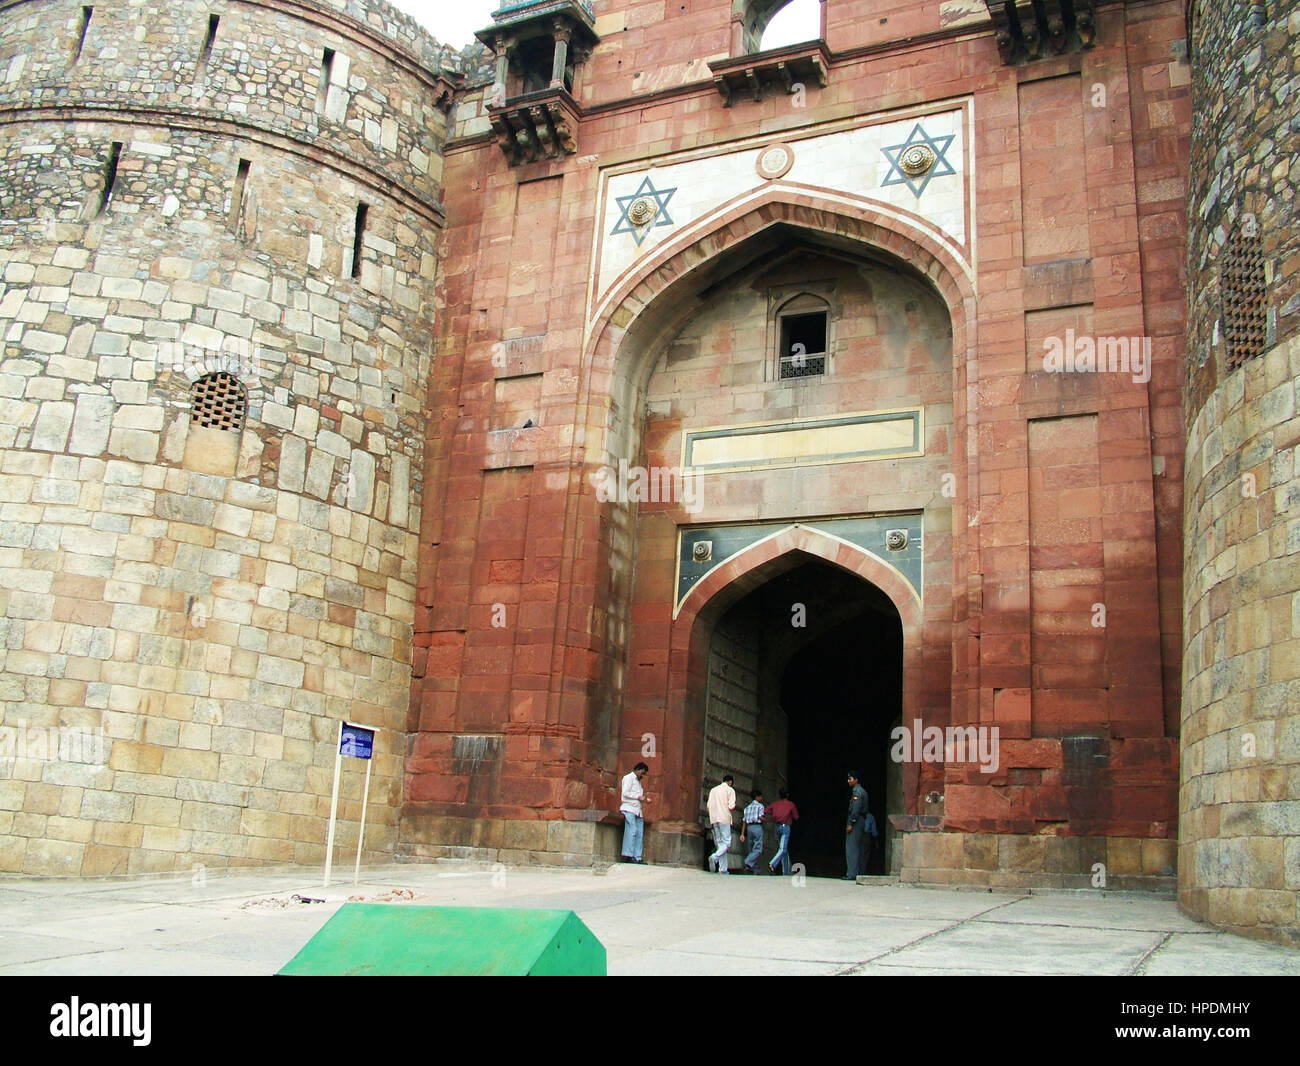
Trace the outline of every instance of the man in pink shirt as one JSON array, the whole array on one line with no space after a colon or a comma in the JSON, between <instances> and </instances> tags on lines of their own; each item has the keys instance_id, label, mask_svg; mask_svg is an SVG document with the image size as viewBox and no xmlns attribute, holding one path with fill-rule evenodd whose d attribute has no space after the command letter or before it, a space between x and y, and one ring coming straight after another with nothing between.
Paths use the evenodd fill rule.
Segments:
<instances>
[{"instance_id":1,"label":"man in pink shirt","mask_svg":"<svg viewBox=\"0 0 1300 1066\"><path fill-rule=\"evenodd\" d=\"M721 782L710 791L707 802L709 818L712 828L717 849L709 858L710 870L725 874L729 873L727 854L731 843L732 815L735 805L734 778L730 773L723 777Z\"/></svg>"}]
</instances>

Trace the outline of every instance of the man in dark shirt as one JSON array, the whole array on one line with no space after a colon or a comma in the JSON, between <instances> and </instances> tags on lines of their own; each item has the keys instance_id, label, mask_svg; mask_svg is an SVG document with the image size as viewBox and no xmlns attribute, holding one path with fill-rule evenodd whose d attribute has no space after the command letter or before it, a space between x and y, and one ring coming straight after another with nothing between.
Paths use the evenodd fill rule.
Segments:
<instances>
[{"instance_id":1,"label":"man in dark shirt","mask_svg":"<svg viewBox=\"0 0 1300 1066\"><path fill-rule=\"evenodd\" d=\"M860 785L855 771L848 771L847 782L851 790L850 801L847 814L846 835L846 856L847 872L842 880L855 880L860 873L864 873L863 852L864 838L868 813L868 796L866 790Z\"/></svg>"},{"instance_id":2,"label":"man in dark shirt","mask_svg":"<svg viewBox=\"0 0 1300 1066\"><path fill-rule=\"evenodd\" d=\"M778 874L778 869L785 875L790 875L789 839L793 823L799 816L797 808L789 799L789 791L785 788L779 788L779 800L767 807L765 812L775 823L779 848L769 863L769 869L772 874Z\"/></svg>"}]
</instances>

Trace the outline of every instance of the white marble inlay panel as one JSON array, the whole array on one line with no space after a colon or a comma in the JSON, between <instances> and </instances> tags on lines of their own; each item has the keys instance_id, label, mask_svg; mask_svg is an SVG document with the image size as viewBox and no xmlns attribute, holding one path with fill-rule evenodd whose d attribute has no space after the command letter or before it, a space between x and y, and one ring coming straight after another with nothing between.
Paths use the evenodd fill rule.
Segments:
<instances>
[{"instance_id":1,"label":"white marble inlay panel","mask_svg":"<svg viewBox=\"0 0 1300 1066\"><path fill-rule=\"evenodd\" d=\"M711 151L673 162L619 168L602 176L602 223L597 238L594 307L620 279L663 244L673 240L725 205L758 193L770 185L836 195L880 204L920 218L922 226L944 236L961 259L969 264L970 188L968 137L968 105L818 134L788 131L763 141L752 140L733 151ZM779 178L770 181L759 175L758 161L769 145L787 144L794 153L793 165ZM906 145L924 142L936 156L928 174L912 177L896 164ZM644 206L632 209L641 197L654 206L650 222L637 226L633 222L646 216Z\"/></svg>"}]
</instances>

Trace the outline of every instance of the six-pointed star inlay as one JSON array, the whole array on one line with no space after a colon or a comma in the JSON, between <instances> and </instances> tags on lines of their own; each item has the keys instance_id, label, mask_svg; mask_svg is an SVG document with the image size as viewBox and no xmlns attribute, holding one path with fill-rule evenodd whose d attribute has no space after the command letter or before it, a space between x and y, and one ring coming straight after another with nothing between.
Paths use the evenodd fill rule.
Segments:
<instances>
[{"instance_id":1,"label":"six-pointed star inlay","mask_svg":"<svg viewBox=\"0 0 1300 1066\"><path fill-rule=\"evenodd\" d=\"M668 202L678 189L674 188L661 190L654 187L648 175L633 194L615 198L620 210L620 217L610 234L631 233L639 247L650 229L674 224L667 210ZM630 219L629 212L633 204L642 197L653 200L658 210L649 221L638 226Z\"/></svg>"},{"instance_id":2,"label":"six-pointed star inlay","mask_svg":"<svg viewBox=\"0 0 1300 1066\"><path fill-rule=\"evenodd\" d=\"M881 148L890 164L890 171L881 183L881 187L905 183L918 198L922 195L932 178L957 173L945 155L955 138L955 134L932 137L926 133L918 123L903 143ZM901 160L906 151L916 145L924 145L934 153L934 163L925 173L914 176L908 174L902 169Z\"/></svg>"}]
</instances>

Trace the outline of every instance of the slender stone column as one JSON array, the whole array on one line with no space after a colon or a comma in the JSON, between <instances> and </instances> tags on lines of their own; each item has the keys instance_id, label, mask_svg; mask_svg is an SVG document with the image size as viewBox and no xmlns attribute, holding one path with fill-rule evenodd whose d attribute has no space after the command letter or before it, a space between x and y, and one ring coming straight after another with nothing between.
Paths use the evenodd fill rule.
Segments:
<instances>
[{"instance_id":1,"label":"slender stone column","mask_svg":"<svg viewBox=\"0 0 1300 1066\"><path fill-rule=\"evenodd\" d=\"M494 49L496 53L496 64L495 75L489 102L498 106L504 106L506 99L506 84L510 54L513 47L512 43L503 38L498 38L494 43Z\"/></svg>"},{"instance_id":2,"label":"slender stone column","mask_svg":"<svg viewBox=\"0 0 1300 1066\"><path fill-rule=\"evenodd\" d=\"M567 65L568 49L572 31L566 26L558 22L553 32L555 44L552 74L550 88L565 88L565 73Z\"/></svg>"}]
</instances>

